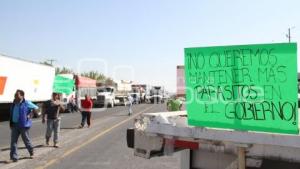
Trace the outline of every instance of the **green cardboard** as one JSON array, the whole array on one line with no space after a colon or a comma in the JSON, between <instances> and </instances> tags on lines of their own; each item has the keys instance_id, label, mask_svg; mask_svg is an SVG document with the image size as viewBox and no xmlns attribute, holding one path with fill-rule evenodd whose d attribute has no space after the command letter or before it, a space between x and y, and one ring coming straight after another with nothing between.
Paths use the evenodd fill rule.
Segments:
<instances>
[{"instance_id":1,"label":"green cardboard","mask_svg":"<svg viewBox=\"0 0 300 169\"><path fill-rule=\"evenodd\" d=\"M75 85L75 81L72 79L67 78L59 75L55 76L53 87L53 92L58 93L64 94L63 93L68 95L72 93L74 90Z\"/></svg>"},{"instance_id":2,"label":"green cardboard","mask_svg":"<svg viewBox=\"0 0 300 169\"><path fill-rule=\"evenodd\" d=\"M297 52L297 43L280 43L278 44L266 44L212 47L185 48L185 65L186 89L188 120L189 125L195 126L244 130L294 134L298 134L298 113Z\"/></svg>"}]
</instances>

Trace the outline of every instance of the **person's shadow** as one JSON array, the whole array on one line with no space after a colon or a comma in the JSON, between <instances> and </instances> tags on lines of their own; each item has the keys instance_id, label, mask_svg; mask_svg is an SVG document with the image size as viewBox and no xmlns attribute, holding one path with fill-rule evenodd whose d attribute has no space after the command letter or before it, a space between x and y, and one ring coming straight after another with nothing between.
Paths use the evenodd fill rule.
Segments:
<instances>
[{"instance_id":1,"label":"person's shadow","mask_svg":"<svg viewBox=\"0 0 300 169\"><path fill-rule=\"evenodd\" d=\"M37 145L33 147L34 149L37 148L42 148L46 146L43 145ZM5 148L1 149L1 152L8 151L10 150L9 146L8 148ZM18 149L23 150L21 149L26 149L26 147L18 147ZM1 164L1 160L0 162Z\"/></svg>"},{"instance_id":2,"label":"person's shadow","mask_svg":"<svg viewBox=\"0 0 300 169\"><path fill-rule=\"evenodd\" d=\"M77 127L62 127L59 129L64 130L71 130L78 129L78 125Z\"/></svg>"},{"instance_id":3,"label":"person's shadow","mask_svg":"<svg viewBox=\"0 0 300 169\"><path fill-rule=\"evenodd\" d=\"M18 159L18 161L23 160L27 160L32 158L29 157L22 157ZM37 145L33 147L34 149L39 148L43 148L46 146L42 145ZM6 160L7 161L0 161L0 164L11 164L11 162L10 162ZM0 150L3 151L1 152L8 151L10 150L10 148L4 148ZM22 149L20 150L25 149L26 149L26 147L18 147L18 149Z\"/></svg>"},{"instance_id":4,"label":"person's shadow","mask_svg":"<svg viewBox=\"0 0 300 169\"><path fill-rule=\"evenodd\" d=\"M14 162L12 162L5 160L7 161L0 161L0 164L10 164ZM18 161L31 159L33 158L27 157L21 157L23 158L19 158Z\"/></svg>"}]
</instances>

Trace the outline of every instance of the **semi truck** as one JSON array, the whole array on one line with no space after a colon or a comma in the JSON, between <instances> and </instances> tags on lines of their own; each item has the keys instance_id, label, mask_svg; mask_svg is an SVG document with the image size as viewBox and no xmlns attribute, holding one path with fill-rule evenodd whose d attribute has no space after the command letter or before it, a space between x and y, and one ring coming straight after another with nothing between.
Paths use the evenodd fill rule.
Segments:
<instances>
[{"instance_id":1,"label":"semi truck","mask_svg":"<svg viewBox=\"0 0 300 169\"><path fill-rule=\"evenodd\" d=\"M114 107L117 103L118 105L118 103L115 97L115 88L112 86L101 86L103 87L98 87L97 90L97 100L95 101L95 105L97 106Z\"/></svg>"},{"instance_id":2,"label":"semi truck","mask_svg":"<svg viewBox=\"0 0 300 169\"><path fill-rule=\"evenodd\" d=\"M149 99L151 103L164 103L165 95L165 91L163 86L152 86L152 89L151 87L150 92Z\"/></svg>"},{"instance_id":3,"label":"semi truck","mask_svg":"<svg viewBox=\"0 0 300 169\"><path fill-rule=\"evenodd\" d=\"M130 93L135 95L139 97L140 104L141 103L151 102L150 101L150 92L151 86L146 84L132 84L132 91Z\"/></svg>"},{"instance_id":4,"label":"semi truck","mask_svg":"<svg viewBox=\"0 0 300 169\"><path fill-rule=\"evenodd\" d=\"M116 105L124 105L126 106L128 101L127 100L128 94L130 93L131 89L132 81L128 81L122 80L118 81L112 85L105 85L97 88L97 100L95 104L98 105L108 107L113 107Z\"/></svg>"},{"instance_id":5,"label":"semi truck","mask_svg":"<svg viewBox=\"0 0 300 169\"><path fill-rule=\"evenodd\" d=\"M42 108L42 104L47 100L51 99L52 90L55 74L55 69L54 67L29 61L26 60L0 54L0 114L0 120L7 120L9 116L9 108L12 103L14 99L14 95L17 89L22 89L25 93L25 98L33 102L39 106L39 111L34 115L37 116L41 115Z\"/></svg>"}]
</instances>

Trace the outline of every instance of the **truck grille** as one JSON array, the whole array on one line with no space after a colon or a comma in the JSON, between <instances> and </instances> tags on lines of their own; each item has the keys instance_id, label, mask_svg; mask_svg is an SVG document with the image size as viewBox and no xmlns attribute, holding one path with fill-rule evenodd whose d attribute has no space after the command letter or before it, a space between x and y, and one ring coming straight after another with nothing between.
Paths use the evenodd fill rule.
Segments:
<instances>
[{"instance_id":1,"label":"truck grille","mask_svg":"<svg viewBox=\"0 0 300 169\"><path fill-rule=\"evenodd\" d=\"M103 101L104 103L105 100L105 96L97 96L97 100L99 101Z\"/></svg>"}]
</instances>

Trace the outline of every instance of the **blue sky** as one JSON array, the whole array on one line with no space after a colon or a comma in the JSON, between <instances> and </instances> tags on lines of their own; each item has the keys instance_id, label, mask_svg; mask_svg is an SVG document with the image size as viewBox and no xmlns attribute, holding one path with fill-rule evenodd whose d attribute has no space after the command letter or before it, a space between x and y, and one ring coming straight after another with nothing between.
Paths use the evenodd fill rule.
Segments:
<instances>
[{"instance_id":1,"label":"blue sky","mask_svg":"<svg viewBox=\"0 0 300 169\"><path fill-rule=\"evenodd\" d=\"M289 27L293 27L292 32L292 41L297 43L300 39L300 1L296 0L275 1L269 0L228 0L224 1L210 0L88 0L43 0L0 0L0 53L35 61L43 61L47 59L56 59L55 65L70 67L75 70L97 70L117 79L132 80L144 83L165 85L171 92L176 90L176 66L184 63L183 49L187 47L265 43L278 42L287 42L285 35Z\"/></svg>"}]
</instances>

